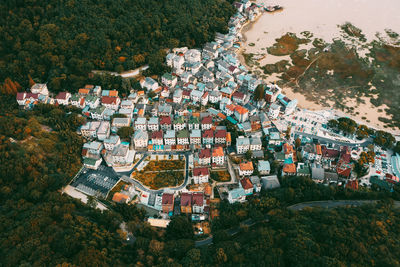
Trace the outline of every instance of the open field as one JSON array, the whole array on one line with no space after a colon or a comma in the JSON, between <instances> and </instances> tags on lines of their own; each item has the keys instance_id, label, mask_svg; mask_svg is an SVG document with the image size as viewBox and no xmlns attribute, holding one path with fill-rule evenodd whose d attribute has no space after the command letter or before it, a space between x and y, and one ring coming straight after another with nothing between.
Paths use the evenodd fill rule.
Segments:
<instances>
[{"instance_id":1,"label":"open field","mask_svg":"<svg viewBox=\"0 0 400 267\"><path fill-rule=\"evenodd\" d=\"M133 172L131 176L135 179L139 181L144 185L152 189L158 189L162 188L167 187L177 186L183 183L184 179L184 169L185 161L175 160L160 160L158 161L150 161L142 171L137 171Z\"/></svg>"}]
</instances>

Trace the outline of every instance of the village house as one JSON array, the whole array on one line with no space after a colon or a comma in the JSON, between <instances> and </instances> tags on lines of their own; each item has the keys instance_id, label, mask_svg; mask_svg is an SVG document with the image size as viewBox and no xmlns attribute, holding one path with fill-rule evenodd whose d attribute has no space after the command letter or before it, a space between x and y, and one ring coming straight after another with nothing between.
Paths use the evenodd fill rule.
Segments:
<instances>
[{"instance_id":1,"label":"village house","mask_svg":"<svg viewBox=\"0 0 400 267\"><path fill-rule=\"evenodd\" d=\"M97 130L100 126L100 123L102 123L98 121L94 121L92 122L87 122L83 125L80 128L81 135L86 138L96 138L97 136Z\"/></svg>"},{"instance_id":2,"label":"village house","mask_svg":"<svg viewBox=\"0 0 400 267\"><path fill-rule=\"evenodd\" d=\"M223 165L225 161L224 159L225 159L224 155L224 151L222 147L218 146L219 147L214 147L212 151L212 161L213 165L219 166Z\"/></svg>"},{"instance_id":3,"label":"village house","mask_svg":"<svg viewBox=\"0 0 400 267\"><path fill-rule=\"evenodd\" d=\"M189 143L189 131L185 129L184 130L180 130L177 134L176 140L177 138L177 144L180 145L189 145L190 141Z\"/></svg>"},{"instance_id":4,"label":"village house","mask_svg":"<svg viewBox=\"0 0 400 267\"><path fill-rule=\"evenodd\" d=\"M240 182L241 187L244 189L246 195L252 195L254 190L254 186L253 185L248 177L245 177L241 179Z\"/></svg>"},{"instance_id":5,"label":"village house","mask_svg":"<svg viewBox=\"0 0 400 267\"><path fill-rule=\"evenodd\" d=\"M181 196L181 213L190 214L192 211L192 194L188 193L182 193Z\"/></svg>"},{"instance_id":6,"label":"village house","mask_svg":"<svg viewBox=\"0 0 400 267\"><path fill-rule=\"evenodd\" d=\"M134 109L134 105L132 101L130 100L122 100L120 106L120 107L125 109L129 109L133 110Z\"/></svg>"},{"instance_id":7,"label":"village house","mask_svg":"<svg viewBox=\"0 0 400 267\"><path fill-rule=\"evenodd\" d=\"M194 192L192 196L192 209L193 213L203 213L204 211L204 206L205 208L204 201L204 194L201 192Z\"/></svg>"},{"instance_id":8,"label":"village house","mask_svg":"<svg viewBox=\"0 0 400 267\"><path fill-rule=\"evenodd\" d=\"M100 102L100 98L96 96L90 95L89 95L85 97L85 105L90 107L90 109L95 109L99 106Z\"/></svg>"},{"instance_id":9,"label":"village house","mask_svg":"<svg viewBox=\"0 0 400 267\"><path fill-rule=\"evenodd\" d=\"M71 99L71 94L68 92L60 92L60 94L59 92L55 98L56 102L60 105L68 105L69 103L70 97Z\"/></svg>"},{"instance_id":10,"label":"village house","mask_svg":"<svg viewBox=\"0 0 400 267\"><path fill-rule=\"evenodd\" d=\"M98 140L103 141L109 137L110 135L110 122L106 121L101 121L100 125L97 131L97 136Z\"/></svg>"},{"instance_id":11,"label":"village house","mask_svg":"<svg viewBox=\"0 0 400 267\"><path fill-rule=\"evenodd\" d=\"M121 101L119 97L103 96L102 95L101 101L102 105L113 110L118 110L120 102Z\"/></svg>"},{"instance_id":12,"label":"village house","mask_svg":"<svg viewBox=\"0 0 400 267\"><path fill-rule=\"evenodd\" d=\"M222 94L218 91L211 91L209 95L209 102L213 104L219 103L220 102L222 98Z\"/></svg>"},{"instance_id":13,"label":"village house","mask_svg":"<svg viewBox=\"0 0 400 267\"><path fill-rule=\"evenodd\" d=\"M69 100L70 100L72 106L82 109L86 106L85 99L84 97L79 95L80 94L73 94Z\"/></svg>"},{"instance_id":14,"label":"village house","mask_svg":"<svg viewBox=\"0 0 400 267\"><path fill-rule=\"evenodd\" d=\"M148 144L148 135L147 131L145 131L138 129L140 130L135 131L134 135L133 136L134 144L136 149L141 148L146 148Z\"/></svg>"},{"instance_id":15,"label":"village house","mask_svg":"<svg viewBox=\"0 0 400 267\"><path fill-rule=\"evenodd\" d=\"M254 164L250 161L246 162L243 162L239 164L239 175L242 176L248 176L252 175L254 170L253 165Z\"/></svg>"},{"instance_id":16,"label":"village house","mask_svg":"<svg viewBox=\"0 0 400 267\"><path fill-rule=\"evenodd\" d=\"M186 127L186 123L185 122L184 117L180 116L181 117L177 117L174 121L173 127L175 131L179 131L184 129Z\"/></svg>"},{"instance_id":17,"label":"village house","mask_svg":"<svg viewBox=\"0 0 400 267\"><path fill-rule=\"evenodd\" d=\"M173 212L174 208L174 194L168 193L163 193L162 198L162 212L168 214Z\"/></svg>"},{"instance_id":18,"label":"village house","mask_svg":"<svg viewBox=\"0 0 400 267\"><path fill-rule=\"evenodd\" d=\"M147 125L149 131L158 131L159 129L159 121L158 117L151 117L148 122Z\"/></svg>"},{"instance_id":19,"label":"village house","mask_svg":"<svg viewBox=\"0 0 400 267\"><path fill-rule=\"evenodd\" d=\"M245 202L246 198L246 194L244 189L241 187L240 187L228 191L228 200L230 204L237 203L241 203Z\"/></svg>"},{"instance_id":20,"label":"village house","mask_svg":"<svg viewBox=\"0 0 400 267\"><path fill-rule=\"evenodd\" d=\"M273 105L272 103L269 109L268 115L270 119L275 119L279 116L281 107L277 103L273 103Z\"/></svg>"},{"instance_id":21,"label":"village house","mask_svg":"<svg viewBox=\"0 0 400 267\"><path fill-rule=\"evenodd\" d=\"M120 138L118 135L112 135L103 141L104 147L107 150L113 150L115 146L119 145L121 143Z\"/></svg>"},{"instance_id":22,"label":"village house","mask_svg":"<svg viewBox=\"0 0 400 267\"><path fill-rule=\"evenodd\" d=\"M114 166L114 167L118 166L122 166L130 164L133 162L133 158L130 153L129 146L121 144L119 144L114 147L112 151L107 151L105 157L105 162L106 160L108 166Z\"/></svg>"},{"instance_id":23,"label":"village house","mask_svg":"<svg viewBox=\"0 0 400 267\"><path fill-rule=\"evenodd\" d=\"M157 131L154 131L151 133L152 145L163 145L163 131L161 130Z\"/></svg>"},{"instance_id":24,"label":"village house","mask_svg":"<svg viewBox=\"0 0 400 267\"><path fill-rule=\"evenodd\" d=\"M159 104L158 107L158 116L170 116L172 112L172 106L168 104L164 103L163 104Z\"/></svg>"},{"instance_id":25,"label":"village house","mask_svg":"<svg viewBox=\"0 0 400 267\"><path fill-rule=\"evenodd\" d=\"M212 145L214 142L214 131L210 129L211 130L205 130L202 135L202 144L205 145Z\"/></svg>"},{"instance_id":26,"label":"village house","mask_svg":"<svg viewBox=\"0 0 400 267\"><path fill-rule=\"evenodd\" d=\"M304 176L309 177L310 175L310 169L308 165L309 164L306 164L301 162L299 163L298 163L296 171L296 175L299 176Z\"/></svg>"},{"instance_id":27,"label":"village house","mask_svg":"<svg viewBox=\"0 0 400 267\"><path fill-rule=\"evenodd\" d=\"M270 176L265 176L261 177L261 181L263 189L266 190L270 190L275 188L279 188L280 186L280 184L277 176L276 175L272 175Z\"/></svg>"},{"instance_id":28,"label":"village house","mask_svg":"<svg viewBox=\"0 0 400 267\"><path fill-rule=\"evenodd\" d=\"M119 117L112 119L112 127L114 127L118 129L122 127L129 127L131 122L130 119L131 118L117 118Z\"/></svg>"},{"instance_id":29,"label":"village house","mask_svg":"<svg viewBox=\"0 0 400 267\"><path fill-rule=\"evenodd\" d=\"M226 142L226 137L227 133L226 130L220 129L222 130L217 130L215 133L215 144L224 144L225 146Z\"/></svg>"},{"instance_id":30,"label":"village house","mask_svg":"<svg viewBox=\"0 0 400 267\"><path fill-rule=\"evenodd\" d=\"M147 77L141 81L140 82L141 87L151 91L154 91L159 88L159 84L153 79L151 77Z\"/></svg>"},{"instance_id":31,"label":"village house","mask_svg":"<svg viewBox=\"0 0 400 267\"><path fill-rule=\"evenodd\" d=\"M118 112L118 114L125 115L123 116L130 118L131 120L133 115L133 111L132 109L120 108Z\"/></svg>"},{"instance_id":32,"label":"village house","mask_svg":"<svg viewBox=\"0 0 400 267\"><path fill-rule=\"evenodd\" d=\"M30 90L31 90L31 93L35 94L39 94L47 96L49 95L49 90L48 92L47 84L41 84L37 83L33 85Z\"/></svg>"},{"instance_id":33,"label":"village house","mask_svg":"<svg viewBox=\"0 0 400 267\"><path fill-rule=\"evenodd\" d=\"M183 92L182 90L178 88L177 90L176 88L173 94L173 102L179 104L181 103L182 99Z\"/></svg>"},{"instance_id":34,"label":"village house","mask_svg":"<svg viewBox=\"0 0 400 267\"><path fill-rule=\"evenodd\" d=\"M260 179L258 176L252 176L251 175L250 180L253 185L254 191L255 193L259 193L260 192L262 187Z\"/></svg>"},{"instance_id":35,"label":"village house","mask_svg":"<svg viewBox=\"0 0 400 267\"><path fill-rule=\"evenodd\" d=\"M96 141L92 141L94 142L88 142L83 145L82 154L83 157L86 158L90 158L99 159L101 156L101 151L103 148L103 143Z\"/></svg>"},{"instance_id":36,"label":"village house","mask_svg":"<svg viewBox=\"0 0 400 267\"><path fill-rule=\"evenodd\" d=\"M249 149L252 151L257 151L262 150L262 145L261 138L257 136L252 136L254 137L251 137L249 141L250 141L250 145Z\"/></svg>"},{"instance_id":37,"label":"village house","mask_svg":"<svg viewBox=\"0 0 400 267\"><path fill-rule=\"evenodd\" d=\"M201 98L201 105L205 106L205 104L206 106L209 100L209 94L208 92L204 92Z\"/></svg>"},{"instance_id":38,"label":"village house","mask_svg":"<svg viewBox=\"0 0 400 267\"><path fill-rule=\"evenodd\" d=\"M296 175L296 165L293 163L285 163L283 167L282 174L284 176L292 176Z\"/></svg>"},{"instance_id":39,"label":"village house","mask_svg":"<svg viewBox=\"0 0 400 267\"><path fill-rule=\"evenodd\" d=\"M104 116L106 108L104 106L100 106L94 109L90 109L90 115L93 120L103 120L104 118Z\"/></svg>"},{"instance_id":40,"label":"village house","mask_svg":"<svg viewBox=\"0 0 400 267\"><path fill-rule=\"evenodd\" d=\"M160 125L161 129L165 131L167 130L171 130L172 128L172 124L171 117L169 116L162 116L164 117L160 117Z\"/></svg>"},{"instance_id":41,"label":"village house","mask_svg":"<svg viewBox=\"0 0 400 267\"><path fill-rule=\"evenodd\" d=\"M258 171L260 175L266 175L270 174L270 165L269 161L263 160L259 160L258 163Z\"/></svg>"},{"instance_id":42,"label":"village house","mask_svg":"<svg viewBox=\"0 0 400 267\"><path fill-rule=\"evenodd\" d=\"M241 106L236 106L234 114L236 118L239 122L244 122L248 120L248 110L245 108Z\"/></svg>"},{"instance_id":43,"label":"village house","mask_svg":"<svg viewBox=\"0 0 400 267\"><path fill-rule=\"evenodd\" d=\"M198 129L196 130L200 129L200 125L199 118L195 116L191 116L188 121L188 128L189 130Z\"/></svg>"},{"instance_id":44,"label":"village house","mask_svg":"<svg viewBox=\"0 0 400 267\"><path fill-rule=\"evenodd\" d=\"M163 75L162 76L161 80L163 84L169 87L174 87L176 85L177 81L177 77L172 75L171 73L166 73Z\"/></svg>"},{"instance_id":45,"label":"village house","mask_svg":"<svg viewBox=\"0 0 400 267\"><path fill-rule=\"evenodd\" d=\"M199 130L193 129L190 134L190 144L193 145L200 145L201 143L201 130Z\"/></svg>"},{"instance_id":46,"label":"village house","mask_svg":"<svg viewBox=\"0 0 400 267\"><path fill-rule=\"evenodd\" d=\"M134 127L135 131L140 130L146 131L147 127L147 122L146 118L142 117L138 117L134 122Z\"/></svg>"},{"instance_id":47,"label":"village house","mask_svg":"<svg viewBox=\"0 0 400 267\"><path fill-rule=\"evenodd\" d=\"M193 180L194 184L200 184L207 183L209 179L209 169L206 167L199 167L193 169Z\"/></svg>"},{"instance_id":48,"label":"village house","mask_svg":"<svg viewBox=\"0 0 400 267\"><path fill-rule=\"evenodd\" d=\"M175 130L167 130L164 136L164 144L167 145L176 145Z\"/></svg>"},{"instance_id":49,"label":"village house","mask_svg":"<svg viewBox=\"0 0 400 267\"><path fill-rule=\"evenodd\" d=\"M102 159L102 158L95 159L93 158L84 158L83 163L84 166L89 169L97 170L100 165L101 165Z\"/></svg>"},{"instance_id":50,"label":"village house","mask_svg":"<svg viewBox=\"0 0 400 267\"><path fill-rule=\"evenodd\" d=\"M203 131L208 130L212 128L212 123L213 121L211 116L208 116L204 117L201 121L201 130Z\"/></svg>"},{"instance_id":51,"label":"village house","mask_svg":"<svg viewBox=\"0 0 400 267\"><path fill-rule=\"evenodd\" d=\"M249 138L243 136L239 136L236 140L236 150L237 154L243 154L247 152L250 148L250 142Z\"/></svg>"},{"instance_id":52,"label":"village house","mask_svg":"<svg viewBox=\"0 0 400 267\"><path fill-rule=\"evenodd\" d=\"M202 165L209 165L211 162L211 152L210 148L204 148L200 150L199 155L199 164Z\"/></svg>"}]
</instances>

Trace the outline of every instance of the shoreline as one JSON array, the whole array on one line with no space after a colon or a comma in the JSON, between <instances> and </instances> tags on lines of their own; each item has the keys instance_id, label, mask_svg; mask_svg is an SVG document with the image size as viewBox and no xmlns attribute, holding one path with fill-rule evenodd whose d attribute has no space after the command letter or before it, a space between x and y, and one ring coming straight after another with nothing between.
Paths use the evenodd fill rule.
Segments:
<instances>
[{"instance_id":1,"label":"shoreline","mask_svg":"<svg viewBox=\"0 0 400 267\"><path fill-rule=\"evenodd\" d=\"M338 116L346 116L356 121L357 123L367 125L368 127L389 132L395 136L400 137L400 128L395 129L386 127L384 122L379 121L379 117L383 117L391 119L391 115L384 112L380 112L379 110L384 110L388 107L381 106L377 107L372 105L369 98L363 98L365 104L359 104L355 103L350 100L346 101L357 105L347 105L354 108L360 114L350 114L336 108L332 108L333 102L328 100L326 103L332 107L327 107L306 98L306 96L298 92L294 92L293 88L286 86L282 87L282 89L285 94L290 98L294 98L298 100L298 107L312 111L320 111L330 109ZM246 34L253 29L255 25L263 15L270 14L266 12L262 12L253 21L249 21L244 24L240 30L242 38L242 44L237 53L240 63L252 72L259 71L263 73L262 69L256 66L248 66L245 61L243 54L248 46ZM279 80L273 73L266 78L258 77L267 83L271 83L271 77L274 81Z\"/></svg>"}]
</instances>

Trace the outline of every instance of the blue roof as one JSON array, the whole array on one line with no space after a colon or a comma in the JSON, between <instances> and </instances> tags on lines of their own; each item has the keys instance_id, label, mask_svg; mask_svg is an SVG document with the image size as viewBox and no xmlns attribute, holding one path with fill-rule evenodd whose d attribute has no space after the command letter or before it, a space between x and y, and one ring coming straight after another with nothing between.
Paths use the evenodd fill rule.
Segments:
<instances>
[{"instance_id":1,"label":"blue roof","mask_svg":"<svg viewBox=\"0 0 400 267\"><path fill-rule=\"evenodd\" d=\"M227 119L229 121L235 125L238 123L237 121L230 116L228 116Z\"/></svg>"},{"instance_id":2,"label":"blue roof","mask_svg":"<svg viewBox=\"0 0 400 267\"><path fill-rule=\"evenodd\" d=\"M394 175L400 178L400 155L396 153L396 155L393 155L391 159L393 173L396 174Z\"/></svg>"},{"instance_id":3,"label":"blue roof","mask_svg":"<svg viewBox=\"0 0 400 267\"><path fill-rule=\"evenodd\" d=\"M293 159L291 157L289 158L288 158L284 160L284 164L292 164L293 163Z\"/></svg>"},{"instance_id":4,"label":"blue roof","mask_svg":"<svg viewBox=\"0 0 400 267\"><path fill-rule=\"evenodd\" d=\"M232 199L236 199L242 197L246 195L245 192L246 191L242 188L238 188L234 189L228 192L231 194L232 198Z\"/></svg>"}]
</instances>

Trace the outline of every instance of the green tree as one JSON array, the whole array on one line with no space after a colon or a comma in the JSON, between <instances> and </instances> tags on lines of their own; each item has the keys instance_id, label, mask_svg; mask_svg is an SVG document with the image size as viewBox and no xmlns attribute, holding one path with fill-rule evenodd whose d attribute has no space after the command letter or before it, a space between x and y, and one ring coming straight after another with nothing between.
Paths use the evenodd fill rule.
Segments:
<instances>
[{"instance_id":1,"label":"green tree","mask_svg":"<svg viewBox=\"0 0 400 267\"><path fill-rule=\"evenodd\" d=\"M254 92L254 93L253 97L255 101L259 101L263 99L264 99L265 93L264 85L261 84L257 86Z\"/></svg>"},{"instance_id":2,"label":"green tree","mask_svg":"<svg viewBox=\"0 0 400 267\"><path fill-rule=\"evenodd\" d=\"M172 219L168 225L166 231L166 238L171 240L174 239L190 239L194 237L193 228L191 223L186 216L177 216L172 218Z\"/></svg>"},{"instance_id":3,"label":"green tree","mask_svg":"<svg viewBox=\"0 0 400 267\"><path fill-rule=\"evenodd\" d=\"M117 134L121 139L126 140L130 140L131 137L134 132L133 128L128 126L124 127L122 127L118 129Z\"/></svg>"}]
</instances>

